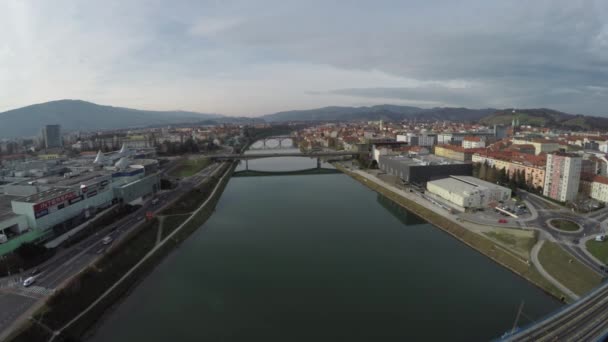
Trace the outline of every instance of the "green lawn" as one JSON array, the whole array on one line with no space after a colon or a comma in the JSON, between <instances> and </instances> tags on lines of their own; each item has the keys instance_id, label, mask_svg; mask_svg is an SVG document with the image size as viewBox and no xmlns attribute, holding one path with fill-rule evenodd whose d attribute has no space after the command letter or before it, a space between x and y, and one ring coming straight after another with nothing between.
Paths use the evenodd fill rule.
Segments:
<instances>
[{"instance_id":1,"label":"green lawn","mask_svg":"<svg viewBox=\"0 0 608 342\"><path fill-rule=\"evenodd\" d=\"M580 226L576 223L570 220L562 219L552 219L550 222L554 227L560 230L569 231L576 231L580 229Z\"/></svg>"},{"instance_id":2,"label":"green lawn","mask_svg":"<svg viewBox=\"0 0 608 342\"><path fill-rule=\"evenodd\" d=\"M593 240L588 240L586 243L586 247L589 252L599 260L604 263L608 265L608 242L599 242L592 239Z\"/></svg>"},{"instance_id":3,"label":"green lawn","mask_svg":"<svg viewBox=\"0 0 608 342\"><path fill-rule=\"evenodd\" d=\"M525 257L525 258L529 258L530 252L537 240L536 235L534 231L512 230L501 229L495 231L487 232L483 233L487 236L512 250L517 253Z\"/></svg>"},{"instance_id":4,"label":"green lawn","mask_svg":"<svg viewBox=\"0 0 608 342\"><path fill-rule=\"evenodd\" d=\"M580 295L583 295L599 285L602 279L602 277L581 263L573 256L560 247L557 243L546 241L539 253L539 259L544 269L557 280L574 292Z\"/></svg>"},{"instance_id":5,"label":"green lawn","mask_svg":"<svg viewBox=\"0 0 608 342\"><path fill-rule=\"evenodd\" d=\"M175 168L171 173L171 176L178 177L188 177L193 175L200 171L206 167L211 163L210 159L205 157L194 159L186 159L181 161L180 165Z\"/></svg>"}]
</instances>

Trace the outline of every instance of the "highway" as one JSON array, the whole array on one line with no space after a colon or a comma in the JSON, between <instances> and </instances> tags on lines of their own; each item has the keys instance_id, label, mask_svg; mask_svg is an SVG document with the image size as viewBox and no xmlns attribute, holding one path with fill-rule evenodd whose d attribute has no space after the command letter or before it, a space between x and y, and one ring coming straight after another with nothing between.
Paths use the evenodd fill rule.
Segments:
<instances>
[{"instance_id":1,"label":"highway","mask_svg":"<svg viewBox=\"0 0 608 342\"><path fill-rule=\"evenodd\" d=\"M145 213L149 211L157 213L174 200L189 191L203 180L218 167L218 164L213 164L193 176L182 179L175 189L161 192L157 194L158 202L154 204L149 200L134 212L68 248L58 250L55 256L38 267L41 271L36 277L36 282L31 286L25 288L22 284L22 280L27 277L29 271L21 275L17 275L0 279L0 332L0 341L8 333L7 329L15 327L17 322L28 317L28 310L35 308L36 303L54 293L65 281L90 265L100 257L101 257L109 245L104 245L101 240L106 236L111 236L115 242L125 236L127 232L145 219ZM167 165L165 170L169 170L171 166Z\"/></svg>"},{"instance_id":2,"label":"highway","mask_svg":"<svg viewBox=\"0 0 608 342\"><path fill-rule=\"evenodd\" d=\"M500 340L507 341L596 341L601 337L605 335L608 330L608 282L585 297L530 327L522 330L510 336L505 336Z\"/></svg>"}]
</instances>

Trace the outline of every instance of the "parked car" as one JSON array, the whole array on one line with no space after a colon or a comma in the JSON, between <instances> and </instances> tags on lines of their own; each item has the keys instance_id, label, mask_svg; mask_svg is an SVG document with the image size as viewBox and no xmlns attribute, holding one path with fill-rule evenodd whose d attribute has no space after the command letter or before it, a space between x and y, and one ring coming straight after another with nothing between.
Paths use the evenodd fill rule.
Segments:
<instances>
[{"instance_id":1,"label":"parked car","mask_svg":"<svg viewBox=\"0 0 608 342\"><path fill-rule=\"evenodd\" d=\"M498 222L499 223L503 224L508 223L508 220L504 219L499 219Z\"/></svg>"}]
</instances>

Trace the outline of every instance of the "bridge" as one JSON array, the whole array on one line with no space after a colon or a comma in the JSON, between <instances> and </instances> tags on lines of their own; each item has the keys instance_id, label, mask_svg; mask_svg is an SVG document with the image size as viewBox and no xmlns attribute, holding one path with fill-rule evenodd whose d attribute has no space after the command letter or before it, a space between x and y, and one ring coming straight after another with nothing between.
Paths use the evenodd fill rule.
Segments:
<instances>
[{"instance_id":1,"label":"bridge","mask_svg":"<svg viewBox=\"0 0 608 342\"><path fill-rule=\"evenodd\" d=\"M504 335L497 341L601 341L608 337L608 283L604 283L593 291L577 301L559 310L541 321L529 326Z\"/></svg>"},{"instance_id":2,"label":"bridge","mask_svg":"<svg viewBox=\"0 0 608 342\"><path fill-rule=\"evenodd\" d=\"M291 141L293 146L295 141L295 137L290 135L278 135L274 136L271 136L262 138L256 141L261 141L262 143L262 147L260 148L256 148L252 146L249 148L253 150L260 149L281 149L283 146L283 142L287 140ZM275 140L279 142L277 146L268 146L266 142L271 140Z\"/></svg>"},{"instance_id":3,"label":"bridge","mask_svg":"<svg viewBox=\"0 0 608 342\"><path fill-rule=\"evenodd\" d=\"M286 176L309 175L334 174L340 173L342 172L336 169L324 168L312 168L310 169L299 170L289 171L269 171L247 170L237 171L233 173L232 177L252 177L275 176Z\"/></svg>"},{"instance_id":4,"label":"bridge","mask_svg":"<svg viewBox=\"0 0 608 342\"><path fill-rule=\"evenodd\" d=\"M287 152L265 153L239 154L221 154L210 156L211 159L215 161L238 160L245 160L246 164L246 170L249 170L248 164L248 160L252 159L256 159L278 157L300 157L317 158L317 169L321 169L321 158L326 157L332 157L355 156L365 154L368 152L339 151L321 151L319 152L304 153L298 152Z\"/></svg>"},{"instance_id":5,"label":"bridge","mask_svg":"<svg viewBox=\"0 0 608 342\"><path fill-rule=\"evenodd\" d=\"M312 158L333 157L350 156L367 155L369 152L347 151L321 151L319 152L302 153L300 152L287 152L265 153L239 154L218 154L209 156L214 160L243 160L256 159L278 157L305 157Z\"/></svg>"}]
</instances>

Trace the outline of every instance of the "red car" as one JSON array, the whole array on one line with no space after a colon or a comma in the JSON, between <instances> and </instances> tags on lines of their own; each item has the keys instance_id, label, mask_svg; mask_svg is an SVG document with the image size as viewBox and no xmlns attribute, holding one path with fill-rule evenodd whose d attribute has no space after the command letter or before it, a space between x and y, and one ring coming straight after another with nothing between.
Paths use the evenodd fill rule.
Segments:
<instances>
[{"instance_id":1,"label":"red car","mask_svg":"<svg viewBox=\"0 0 608 342\"><path fill-rule=\"evenodd\" d=\"M499 219L498 222L504 224L504 223L508 223L508 220L504 219Z\"/></svg>"}]
</instances>

